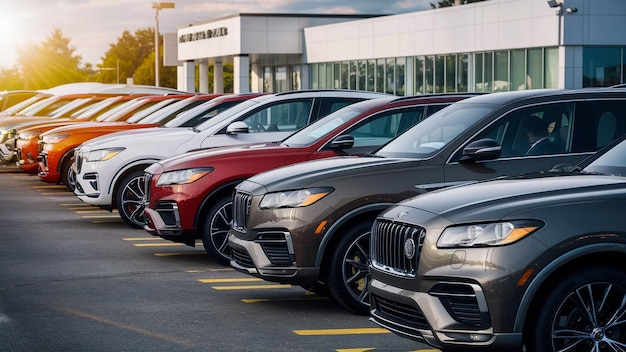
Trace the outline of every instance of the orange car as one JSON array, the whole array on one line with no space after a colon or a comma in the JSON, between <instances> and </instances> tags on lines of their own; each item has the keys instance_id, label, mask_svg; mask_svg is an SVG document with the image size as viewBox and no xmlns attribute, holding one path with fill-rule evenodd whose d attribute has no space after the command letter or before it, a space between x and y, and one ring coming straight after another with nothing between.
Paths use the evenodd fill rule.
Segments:
<instances>
[{"instance_id":1,"label":"orange car","mask_svg":"<svg viewBox=\"0 0 626 352\"><path fill-rule=\"evenodd\" d=\"M193 94L164 96L162 95L154 96L142 94L130 94L111 98L97 103L88 109L80 111L69 120L65 119L55 122L49 121L30 125L26 128L17 130L16 137L15 147L17 151L17 164L24 172L35 174L38 172L39 166L37 159L39 152L39 136L45 132L62 126L80 124L88 124L97 123L99 127L104 123L114 123L118 124L136 115L143 111L147 113L152 109L157 109L168 105L187 97L194 96Z\"/></svg>"},{"instance_id":2,"label":"orange car","mask_svg":"<svg viewBox=\"0 0 626 352\"><path fill-rule=\"evenodd\" d=\"M68 189L72 191L75 183L71 167L74 148L88 140L102 135L119 131L159 126L166 127L192 127L194 123L201 123L206 116L213 116L245 100L263 94L230 95L223 95L215 94L194 96L149 115L138 123L122 123L101 125L89 124L83 124L56 128L42 134L39 159L39 176L42 181L53 183L64 183ZM188 110L181 113L180 109L172 112L178 105Z\"/></svg>"}]
</instances>

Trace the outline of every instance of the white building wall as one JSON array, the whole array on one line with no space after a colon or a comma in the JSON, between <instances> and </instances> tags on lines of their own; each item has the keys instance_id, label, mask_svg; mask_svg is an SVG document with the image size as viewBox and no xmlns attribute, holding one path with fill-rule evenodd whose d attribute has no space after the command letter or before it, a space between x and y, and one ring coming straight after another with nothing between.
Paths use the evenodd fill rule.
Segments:
<instances>
[{"instance_id":1,"label":"white building wall","mask_svg":"<svg viewBox=\"0 0 626 352\"><path fill-rule=\"evenodd\" d=\"M305 28L306 60L309 63L439 54L536 47L557 45L558 17L553 9L548 6L545 0L490 0L472 4L362 20L315 27ZM614 0L595 0L599 1L616 1Z\"/></svg>"}]
</instances>

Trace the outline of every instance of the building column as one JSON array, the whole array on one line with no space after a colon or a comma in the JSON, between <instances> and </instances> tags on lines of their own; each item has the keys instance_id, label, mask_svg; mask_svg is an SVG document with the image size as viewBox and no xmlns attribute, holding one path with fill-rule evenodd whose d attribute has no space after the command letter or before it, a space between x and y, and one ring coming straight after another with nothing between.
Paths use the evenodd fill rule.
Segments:
<instances>
[{"instance_id":1,"label":"building column","mask_svg":"<svg viewBox=\"0 0 626 352\"><path fill-rule=\"evenodd\" d=\"M248 55L235 55L234 58L234 75L233 79L234 83L234 93L238 94L241 93L246 93L250 92L250 79L249 75L250 69L250 60Z\"/></svg>"},{"instance_id":2,"label":"building column","mask_svg":"<svg viewBox=\"0 0 626 352\"><path fill-rule=\"evenodd\" d=\"M251 64L251 73L250 82L251 92L263 92L262 68L260 64Z\"/></svg>"},{"instance_id":3,"label":"building column","mask_svg":"<svg viewBox=\"0 0 626 352\"><path fill-rule=\"evenodd\" d=\"M204 59L199 61L199 92L202 93L209 93L208 71L208 60Z\"/></svg>"},{"instance_id":4,"label":"building column","mask_svg":"<svg viewBox=\"0 0 626 352\"><path fill-rule=\"evenodd\" d=\"M189 92L196 92L195 87L195 63L192 59L187 61L183 62L183 77L182 86L183 84L182 90Z\"/></svg>"},{"instance_id":5,"label":"building column","mask_svg":"<svg viewBox=\"0 0 626 352\"><path fill-rule=\"evenodd\" d=\"M213 78L214 86L213 93L219 94L224 93L224 88L223 67L223 63L221 62L215 62L214 65L214 80Z\"/></svg>"}]
</instances>

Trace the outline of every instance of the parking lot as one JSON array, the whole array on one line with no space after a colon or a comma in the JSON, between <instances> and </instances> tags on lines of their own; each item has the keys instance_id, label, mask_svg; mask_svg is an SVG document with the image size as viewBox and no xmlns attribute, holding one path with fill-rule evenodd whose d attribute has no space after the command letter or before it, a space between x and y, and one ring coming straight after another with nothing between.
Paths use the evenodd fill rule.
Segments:
<instances>
[{"instance_id":1,"label":"parking lot","mask_svg":"<svg viewBox=\"0 0 626 352\"><path fill-rule=\"evenodd\" d=\"M366 316L354 316L329 298L308 293L303 288L276 284L252 278L211 261L205 254L201 245L194 248L165 241L129 227L117 215L84 204L64 187L41 182L37 176L24 174L11 165L0 165L0 213L2 220L0 255L0 350L5 351L435 351L425 345L401 338L371 323Z\"/></svg>"}]
</instances>

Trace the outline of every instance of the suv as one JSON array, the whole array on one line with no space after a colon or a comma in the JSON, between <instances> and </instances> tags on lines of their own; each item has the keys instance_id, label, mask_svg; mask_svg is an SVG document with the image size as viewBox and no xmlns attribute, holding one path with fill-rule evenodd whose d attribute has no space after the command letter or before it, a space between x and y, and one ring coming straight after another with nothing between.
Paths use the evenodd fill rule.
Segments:
<instances>
[{"instance_id":1,"label":"suv","mask_svg":"<svg viewBox=\"0 0 626 352\"><path fill-rule=\"evenodd\" d=\"M368 295L370 230L377 215L390 206L412 196L448 186L505 175L547 170L560 163L576 164L626 132L626 89L594 89L584 90L535 90L495 93L469 98L443 109L388 143L372 155L360 157L338 157L301 163L258 174L237 185L233 201L233 222L229 237L233 258L231 265L238 270L271 281L296 284L306 287L318 287L320 283L328 286L334 298L345 306L361 314L369 314L369 299ZM546 140L549 148L536 148L543 145Z\"/></svg>"},{"instance_id":2,"label":"suv","mask_svg":"<svg viewBox=\"0 0 626 352\"><path fill-rule=\"evenodd\" d=\"M626 344L626 324L624 320L626 293L626 227L622 218L626 210L626 142L622 141L612 148L597 154L574 169L561 168L535 175L524 175L445 189L404 201L378 216L371 231L371 320L402 336L425 342L444 351L513 351L544 352L567 351L623 351Z\"/></svg>"},{"instance_id":3,"label":"suv","mask_svg":"<svg viewBox=\"0 0 626 352\"><path fill-rule=\"evenodd\" d=\"M75 193L83 202L111 210L116 208L124 222L135 228L143 228L145 222L143 214L144 204L144 169L154 162L195 149L258 142L268 142L281 140L298 129L338 109L362 100L390 96L385 94L358 91L336 90L310 90L264 95L247 100L193 128L153 128L124 132L117 132L89 140L76 149L74 168L76 172L76 186Z\"/></svg>"},{"instance_id":4,"label":"suv","mask_svg":"<svg viewBox=\"0 0 626 352\"><path fill-rule=\"evenodd\" d=\"M339 110L307 126L278 143L211 149L179 155L156 163L146 169L146 186L150 189L146 194L146 232L194 247L197 239L201 239L207 253L223 264L230 263L230 251L227 245L227 235L231 219L232 192L236 184L257 173L293 163L341 155L356 155L370 152L432 114L456 101L462 100L473 94L430 95L402 98L381 98L362 101Z\"/></svg>"}]
</instances>

